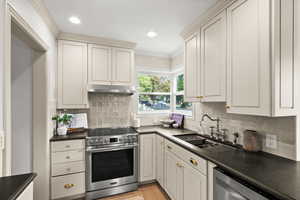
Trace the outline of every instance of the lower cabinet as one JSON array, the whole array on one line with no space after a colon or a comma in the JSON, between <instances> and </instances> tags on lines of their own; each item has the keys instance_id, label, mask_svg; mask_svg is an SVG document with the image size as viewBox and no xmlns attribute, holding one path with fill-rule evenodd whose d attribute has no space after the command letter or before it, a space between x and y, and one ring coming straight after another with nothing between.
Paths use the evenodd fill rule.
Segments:
<instances>
[{"instance_id":1,"label":"lower cabinet","mask_svg":"<svg viewBox=\"0 0 300 200\"><path fill-rule=\"evenodd\" d=\"M156 135L156 179L159 184L163 187L164 187L164 169L165 151L164 142L164 138L158 135Z\"/></svg>"},{"instance_id":2,"label":"lower cabinet","mask_svg":"<svg viewBox=\"0 0 300 200\"><path fill-rule=\"evenodd\" d=\"M139 157L140 162L140 166L139 179L140 182L145 182L155 180L156 176L155 170L156 168L155 143L155 138L156 134L146 134L144 135L140 135L139 137L140 159Z\"/></svg>"},{"instance_id":3,"label":"lower cabinet","mask_svg":"<svg viewBox=\"0 0 300 200\"><path fill-rule=\"evenodd\" d=\"M207 200L207 179L206 175L202 173L189 164L185 162L175 154L170 151L171 150L166 150L165 155L165 189L168 194L172 200Z\"/></svg>"},{"instance_id":4,"label":"lower cabinet","mask_svg":"<svg viewBox=\"0 0 300 200\"><path fill-rule=\"evenodd\" d=\"M24 190L17 198L16 200L33 200L33 185L34 183L33 182L29 184Z\"/></svg>"}]
</instances>

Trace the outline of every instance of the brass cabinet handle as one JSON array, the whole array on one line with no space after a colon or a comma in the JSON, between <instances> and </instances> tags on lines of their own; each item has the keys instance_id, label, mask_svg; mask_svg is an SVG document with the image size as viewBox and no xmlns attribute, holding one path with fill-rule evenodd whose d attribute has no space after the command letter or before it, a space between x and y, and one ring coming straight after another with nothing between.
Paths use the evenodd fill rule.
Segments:
<instances>
[{"instance_id":1,"label":"brass cabinet handle","mask_svg":"<svg viewBox=\"0 0 300 200\"><path fill-rule=\"evenodd\" d=\"M66 145L65 148L70 148L70 145Z\"/></svg>"},{"instance_id":2,"label":"brass cabinet handle","mask_svg":"<svg viewBox=\"0 0 300 200\"><path fill-rule=\"evenodd\" d=\"M230 107L231 106L226 106L226 109L229 109Z\"/></svg>"},{"instance_id":3,"label":"brass cabinet handle","mask_svg":"<svg viewBox=\"0 0 300 200\"><path fill-rule=\"evenodd\" d=\"M194 166L198 166L198 162L194 159L191 158L190 161Z\"/></svg>"},{"instance_id":4,"label":"brass cabinet handle","mask_svg":"<svg viewBox=\"0 0 300 200\"><path fill-rule=\"evenodd\" d=\"M70 159L70 156L66 156L66 159Z\"/></svg>"},{"instance_id":5,"label":"brass cabinet handle","mask_svg":"<svg viewBox=\"0 0 300 200\"><path fill-rule=\"evenodd\" d=\"M202 99L205 97L203 96L197 96L197 98Z\"/></svg>"},{"instance_id":6,"label":"brass cabinet handle","mask_svg":"<svg viewBox=\"0 0 300 200\"><path fill-rule=\"evenodd\" d=\"M179 164L181 163L176 163L177 167L182 168L183 168L183 165Z\"/></svg>"},{"instance_id":7,"label":"brass cabinet handle","mask_svg":"<svg viewBox=\"0 0 300 200\"><path fill-rule=\"evenodd\" d=\"M75 186L74 184L65 184L64 187L65 189L69 189Z\"/></svg>"}]
</instances>

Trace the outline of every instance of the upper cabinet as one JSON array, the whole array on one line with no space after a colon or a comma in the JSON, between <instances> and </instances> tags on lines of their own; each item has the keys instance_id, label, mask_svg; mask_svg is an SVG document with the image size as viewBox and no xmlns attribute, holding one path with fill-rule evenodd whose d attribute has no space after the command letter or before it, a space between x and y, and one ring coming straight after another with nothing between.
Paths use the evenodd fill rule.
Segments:
<instances>
[{"instance_id":1,"label":"upper cabinet","mask_svg":"<svg viewBox=\"0 0 300 200\"><path fill-rule=\"evenodd\" d=\"M87 91L87 44L77 42L65 41L59 40L58 43L58 102L57 107L58 109L69 108L88 108Z\"/></svg>"},{"instance_id":2,"label":"upper cabinet","mask_svg":"<svg viewBox=\"0 0 300 200\"><path fill-rule=\"evenodd\" d=\"M185 41L185 48L184 52L185 56L185 101L190 102L200 101L200 70L199 56L200 54L200 34L198 33L193 35Z\"/></svg>"},{"instance_id":3,"label":"upper cabinet","mask_svg":"<svg viewBox=\"0 0 300 200\"><path fill-rule=\"evenodd\" d=\"M88 80L89 84L105 84L103 85L111 84L112 69L111 48L106 46L102 46L93 44L89 44L88 47Z\"/></svg>"},{"instance_id":4,"label":"upper cabinet","mask_svg":"<svg viewBox=\"0 0 300 200\"><path fill-rule=\"evenodd\" d=\"M133 50L127 49L117 48L113 48L113 59L112 78L112 84L117 85L129 85L133 84L134 68L134 54Z\"/></svg>"},{"instance_id":5,"label":"upper cabinet","mask_svg":"<svg viewBox=\"0 0 300 200\"><path fill-rule=\"evenodd\" d=\"M89 44L88 58L88 62L89 84L112 85L133 85L134 61L134 51L129 49L121 48L115 48L104 46L97 45L93 44Z\"/></svg>"},{"instance_id":6,"label":"upper cabinet","mask_svg":"<svg viewBox=\"0 0 300 200\"><path fill-rule=\"evenodd\" d=\"M227 113L268 116L292 116L296 115L297 105L296 106L297 82L300 76L299 71L295 66L299 50L297 47L297 23L296 10L297 0L237 0L224 2L223 8L218 10L219 13L215 18L212 12L207 18L200 22L201 26L199 27L201 42L197 41L199 34L193 34L186 40L185 45L186 101L190 100L201 99L201 102L218 102L222 101L226 102ZM199 43L201 47L199 52Z\"/></svg>"},{"instance_id":7,"label":"upper cabinet","mask_svg":"<svg viewBox=\"0 0 300 200\"><path fill-rule=\"evenodd\" d=\"M230 113L248 114L263 115L271 115L271 64L270 55L271 51L270 46L270 33L269 35L271 5L268 0L239 0L227 9L228 21L228 69L227 90L228 94L227 99L227 111Z\"/></svg>"},{"instance_id":8,"label":"upper cabinet","mask_svg":"<svg viewBox=\"0 0 300 200\"><path fill-rule=\"evenodd\" d=\"M226 13L225 11L215 17L206 24L201 28L201 55L200 59L201 65L201 90L202 102L225 102L226 100L226 51Z\"/></svg>"},{"instance_id":9,"label":"upper cabinet","mask_svg":"<svg viewBox=\"0 0 300 200\"><path fill-rule=\"evenodd\" d=\"M118 48L107 46L93 44L89 44L81 42L76 42L64 40L58 40L58 98L57 109L81 109L88 108L88 93L87 89L89 84L108 85L134 85L134 52L132 49L124 48Z\"/></svg>"}]
</instances>

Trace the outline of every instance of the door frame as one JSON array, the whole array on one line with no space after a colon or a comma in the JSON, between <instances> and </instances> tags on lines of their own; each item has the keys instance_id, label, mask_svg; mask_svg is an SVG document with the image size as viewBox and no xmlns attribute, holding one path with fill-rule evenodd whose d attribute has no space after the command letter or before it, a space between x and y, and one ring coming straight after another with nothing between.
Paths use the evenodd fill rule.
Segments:
<instances>
[{"instance_id":1,"label":"door frame","mask_svg":"<svg viewBox=\"0 0 300 200\"><path fill-rule=\"evenodd\" d=\"M1 153L3 154L2 164L0 160L0 165L3 169L3 173L0 176L3 175L7 176L11 175L12 149L11 117L11 55L11 46L12 24L16 25L17 27L23 34L20 34L25 41L30 43L30 46L35 50L44 54L49 48L45 41L38 34L26 21L17 11L9 1L10 0L5 0L5 14L4 21L5 19L4 28L4 89L4 96L3 100L4 106L4 111L3 115L4 121L4 133L5 147ZM33 124L33 130L35 127L33 122ZM34 134L33 137L37 137ZM35 138L32 139L35 140ZM34 143L33 146L34 149Z\"/></svg>"}]
</instances>

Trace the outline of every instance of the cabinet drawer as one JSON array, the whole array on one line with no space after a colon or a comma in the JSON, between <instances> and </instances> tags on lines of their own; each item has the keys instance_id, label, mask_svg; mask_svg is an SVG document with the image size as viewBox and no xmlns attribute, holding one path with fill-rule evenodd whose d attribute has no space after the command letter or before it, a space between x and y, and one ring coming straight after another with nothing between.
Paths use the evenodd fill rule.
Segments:
<instances>
[{"instance_id":1,"label":"cabinet drawer","mask_svg":"<svg viewBox=\"0 0 300 200\"><path fill-rule=\"evenodd\" d=\"M62 152L56 152L52 153L52 164L61 163L71 162L78 161L84 161L84 156L85 150L81 149L81 150L68 151Z\"/></svg>"},{"instance_id":2,"label":"cabinet drawer","mask_svg":"<svg viewBox=\"0 0 300 200\"><path fill-rule=\"evenodd\" d=\"M56 176L70 174L80 172L84 172L85 170L85 165L84 161L80 161L78 162L71 162L65 163L53 164L52 167L52 176Z\"/></svg>"},{"instance_id":3,"label":"cabinet drawer","mask_svg":"<svg viewBox=\"0 0 300 200\"><path fill-rule=\"evenodd\" d=\"M77 195L85 193L85 173L80 173L76 174L73 174L64 176L54 177L51 180L51 191L52 199L55 199L70 196Z\"/></svg>"},{"instance_id":4,"label":"cabinet drawer","mask_svg":"<svg viewBox=\"0 0 300 200\"><path fill-rule=\"evenodd\" d=\"M171 152L178 156L180 158L194 168L198 170L203 174L206 175L207 173L207 161L204 159L203 159L195 154L188 151L176 144L172 142L166 140L165 147L166 150Z\"/></svg>"},{"instance_id":5,"label":"cabinet drawer","mask_svg":"<svg viewBox=\"0 0 300 200\"><path fill-rule=\"evenodd\" d=\"M52 152L67 151L71 150L84 149L85 147L85 140L70 140L66 141L62 141L52 142L51 145Z\"/></svg>"}]
</instances>

